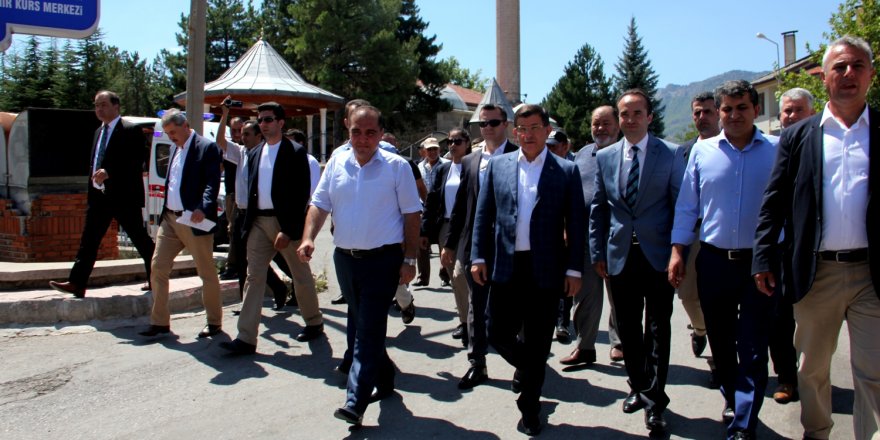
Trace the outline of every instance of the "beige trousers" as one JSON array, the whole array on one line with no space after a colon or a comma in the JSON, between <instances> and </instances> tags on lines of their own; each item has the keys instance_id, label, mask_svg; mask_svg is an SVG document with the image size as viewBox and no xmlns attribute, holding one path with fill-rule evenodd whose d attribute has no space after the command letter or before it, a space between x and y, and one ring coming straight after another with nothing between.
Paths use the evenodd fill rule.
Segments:
<instances>
[{"instance_id":1,"label":"beige trousers","mask_svg":"<svg viewBox=\"0 0 880 440\"><path fill-rule=\"evenodd\" d=\"M457 258L449 265L443 264L441 259L441 264L446 270L450 277L452 287L457 311L459 316L460 324L467 325L467 319L469 308L469 290L466 278L462 270L457 263ZM439 237L447 237L449 229L449 222L444 222L439 232Z\"/></svg>"},{"instance_id":2,"label":"beige trousers","mask_svg":"<svg viewBox=\"0 0 880 440\"><path fill-rule=\"evenodd\" d=\"M238 322L238 339L256 346L261 315L261 310L265 294L267 269L272 259L278 251L274 247L275 238L281 230L276 217L257 216L251 228L247 240L247 275L243 295L242 306ZM320 325L323 321L322 314L319 308L315 283L309 264L301 262L296 253L301 240L294 240L281 253L290 268L299 309L306 325Z\"/></svg>"},{"instance_id":3,"label":"beige trousers","mask_svg":"<svg viewBox=\"0 0 880 440\"><path fill-rule=\"evenodd\" d=\"M678 289L678 295L689 318L695 334L699 336L706 335L706 329L704 317L700 304L697 287L697 277L695 265L696 257L700 249L700 241L694 241L690 248L685 270L687 274Z\"/></svg>"},{"instance_id":4,"label":"beige trousers","mask_svg":"<svg viewBox=\"0 0 880 440\"><path fill-rule=\"evenodd\" d=\"M853 422L855 438L859 440L880 439L878 428L880 424L880 336L880 303L870 276L868 263L842 263L818 261L815 278L812 288L801 300L794 304L794 314L797 324L795 335L795 345L800 361L798 384L801 402L801 422L804 429L804 436L821 439L828 439L833 425L831 416L832 410L830 370L832 356L836 349L840 329L845 319L850 335L850 357L854 386Z\"/></svg>"},{"instance_id":5,"label":"beige trousers","mask_svg":"<svg viewBox=\"0 0 880 440\"><path fill-rule=\"evenodd\" d=\"M197 272L203 283L202 297L207 316L207 324L222 326L222 307L220 296L219 280L213 257L213 234L195 236L190 227L177 223L177 216L170 212L166 212L158 231L155 250L151 262L151 279L153 302L151 317L151 325L170 326L169 291L169 279L173 268L174 258L185 248L192 256L196 265Z\"/></svg>"}]
</instances>

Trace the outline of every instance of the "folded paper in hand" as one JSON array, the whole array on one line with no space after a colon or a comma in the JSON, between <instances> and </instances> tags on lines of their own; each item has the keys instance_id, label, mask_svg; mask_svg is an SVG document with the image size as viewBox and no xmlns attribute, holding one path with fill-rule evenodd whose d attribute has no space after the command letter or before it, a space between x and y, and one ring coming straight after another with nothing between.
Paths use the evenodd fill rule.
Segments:
<instances>
[{"instance_id":1,"label":"folded paper in hand","mask_svg":"<svg viewBox=\"0 0 880 440\"><path fill-rule=\"evenodd\" d=\"M208 232L214 227L216 223L206 218L200 222L196 223L192 221L192 216L193 212L186 210L181 216L176 219L178 223Z\"/></svg>"}]
</instances>

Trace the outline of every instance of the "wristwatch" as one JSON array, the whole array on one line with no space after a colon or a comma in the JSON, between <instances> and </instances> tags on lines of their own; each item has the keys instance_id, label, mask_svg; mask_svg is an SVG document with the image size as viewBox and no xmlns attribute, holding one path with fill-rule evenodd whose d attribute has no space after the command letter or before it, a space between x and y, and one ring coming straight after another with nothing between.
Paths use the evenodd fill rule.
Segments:
<instances>
[{"instance_id":1,"label":"wristwatch","mask_svg":"<svg viewBox=\"0 0 880 440\"><path fill-rule=\"evenodd\" d=\"M416 258L404 258L402 263L410 266L414 266L418 263L417 262Z\"/></svg>"}]
</instances>

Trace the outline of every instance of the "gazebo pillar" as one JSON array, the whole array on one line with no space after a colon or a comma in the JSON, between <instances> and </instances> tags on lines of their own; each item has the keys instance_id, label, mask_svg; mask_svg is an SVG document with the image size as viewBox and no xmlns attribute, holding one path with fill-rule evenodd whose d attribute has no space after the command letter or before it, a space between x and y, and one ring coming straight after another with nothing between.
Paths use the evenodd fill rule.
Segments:
<instances>
[{"instance_id":1,"label":"gazebo pillar","mask_svg":"<svg viewBox=\"0 0 880 440\"><path fill-rule=\"evenodd\" d=\"M320 143L321 151L321 158L322 162L326 162L327 158L327 108L320 108L321 139Z\"/></svg>"},{"instance_id":2,"label":"gazebo pillar","mask_svg":"<svg viewBox=\"0 0 880 440\"><path fill-rule=\"evenodd\" d=\"M313 149L313 115L306 115L307 123L307 143L306 147L309 154L313 154L314 150Z\"/></svg>"}]
</instances>

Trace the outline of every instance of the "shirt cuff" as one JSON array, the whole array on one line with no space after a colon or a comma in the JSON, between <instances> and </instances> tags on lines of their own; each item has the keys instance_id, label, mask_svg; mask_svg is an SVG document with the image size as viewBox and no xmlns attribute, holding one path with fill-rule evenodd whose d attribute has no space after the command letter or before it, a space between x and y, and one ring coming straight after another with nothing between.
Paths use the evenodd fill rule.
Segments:
<instances>
[{"instance_id":1,"label":"shirt cuff","mask_svg":"<svg viewBox=\"0 0 880 440\"><path fill-rule=\"evenodd\" d=\"M671 236L671 242L674 244L678 244L689 245L693 243L696 238L697 234L691 231L673 229Z\"/></svg>"},{"instance_id":2,"label":"shirt cuff","mask_svg":"<svg viewBox=\"0 0 880 440\"><path fill-rule=\"evenodd\" d=\"M571 270L567 270L566 272L566 276L568 276L576 278L580 278L582 277L582 273L579 271Z\"/></svg>"},{"instance_id":3,"label":"shirt cuff","mask_svg":"<svg viewBox=\"0 0 880 440\"><path fill-rule=\"evenodd\" d=\"M486 263L485 259L479 258L475 258L477 259L472 260L471 264L473 265L478 264L484 264Z\"/></svg>"}]
</instances>

